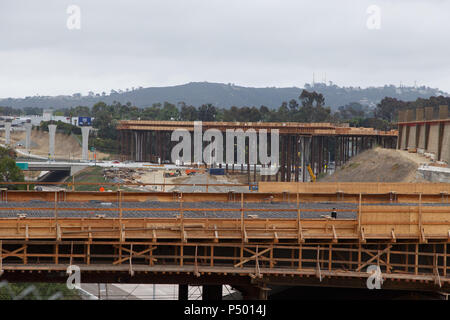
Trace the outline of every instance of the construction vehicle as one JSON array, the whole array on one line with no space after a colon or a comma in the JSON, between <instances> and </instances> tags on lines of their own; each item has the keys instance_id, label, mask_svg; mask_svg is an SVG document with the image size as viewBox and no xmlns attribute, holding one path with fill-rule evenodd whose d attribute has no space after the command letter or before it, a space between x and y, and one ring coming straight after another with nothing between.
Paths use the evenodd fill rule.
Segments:
<instances>
[{"instance_id":1,"label":"construction vehicle","mask_svg":"<svg viewBox=\"0 0 450 320\"><path fill-rule=\"evenodd\" d=\"M186 169L185 171L186 175L195 175L198 171L199 170L193 169Z\"/></svg>"},{"instance_id":2,"label":"construction vehicle","mask_svg":"<svg viewBox=\"0 0 450 320\"><path fill-rule=\"evenodd\" d=\"M177 169L178 170L171 170L164 173L164 177L168 178L173 177L181 176L181 171Z\"/></svg>"},{"instance_id":3,"label":"construction vehicle","mask_svg":"<svg viewBox=\"0 0 450 320\"><path fill-rule=\"evenodd\" d=\"M308 165L307 168L311 177L311 180L312 182L316 182L316 177L310 165Z\"/></svg>"}]
</instances>

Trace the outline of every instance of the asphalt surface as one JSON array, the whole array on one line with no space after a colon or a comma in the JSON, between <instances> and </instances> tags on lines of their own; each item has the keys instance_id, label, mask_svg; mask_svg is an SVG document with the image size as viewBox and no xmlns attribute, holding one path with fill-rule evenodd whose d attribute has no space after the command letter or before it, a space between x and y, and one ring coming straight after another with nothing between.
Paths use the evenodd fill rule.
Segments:
<instances>
[{"instance_id":1,"label":"asphalt surface","mask_svg":"<svg viewBox=\"0 0 450 320\"><path fill-rule=\"evenodd\" d=\"M57 202L58 208L64 208L70 210L58 210L58 217L109 218L119 218L119 204L115 202L103 202L94 200L89 202ZM234 218L238 219L241 217L240 202L228 202L207 201L203 202L183 202L183 217L188 218ZM176 218L180 213L180 202L172 202L145 201L147 202L122 202L122 208L131 210L122 210L122 218ZM0 202L0 218L15 218L22 214L29 218L49 218L55 216L54 207L54 202L34 200L25 202ZM271 202L258 203L250 202L244 204L245 218L297 218L297 203L277 202ZM300 203L301 218L318 218L329 215L334 208L338 210L337 217L343 219L356 219L357 207L356 203L334 202ZM411 203L395 204L391 203L373 204L376 205L405 206L416 206L419 204ZM435 203L429 204L423 203L422 206L441 206L450 207L450 203ZM93 210L99 208L109 209L103 211ZM321 209L325 211L311 211L314 209ZM267 211L251 210L253 209L263 209ZM217 211L213 209L221 209L224 211ZM156 209L151 211L146 209ZM293 211L283 211L289 209ZM28 208L26 210L19 208ZM198 209L194 211L189 209ZM76 210L80 208L84 210Z\"/></svg>"}]
</instances>

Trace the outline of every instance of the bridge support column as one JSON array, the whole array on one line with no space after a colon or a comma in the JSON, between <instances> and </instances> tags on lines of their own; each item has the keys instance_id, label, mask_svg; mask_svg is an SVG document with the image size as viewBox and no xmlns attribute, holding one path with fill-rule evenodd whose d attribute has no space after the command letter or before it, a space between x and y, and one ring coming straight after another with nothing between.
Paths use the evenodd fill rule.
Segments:
<instances>
[{"instance_id":1,"label":"bridge support column","mask_svg":"<svg viewBox=\"0 0 450 320\"><path fill-rule=\"evenodd\" d=\"M51 124L52 125L48 125L49 133L49 153L50 159L55 159L55 136L57 125Z\"/></svg>"},{"instance_id":2,"label":"bridge support column","mask_svg":"<svg viewBox=\"0 0 450 320\"><path fill-rule=\"evenodd\" d=\"M202 299L205 300L222 300L222 285L203 285L202 288Z\"/></svg>"},{"instance_id":3,"label":"bridge support column","mask_svg":"<svg viewBox=\"0 0 450 320\"><path fill-rule=\"evenodd\" d=\"M26 122L28 123L25 123L26 134L25 147L26 151L28 152L30 151L31 141L31 134L32 126L31 122Z\"/></svg>"},{"instance_id":4,"label":"bridge support column","mask_svg":"<svg viewBox=\"0 0 450 320\"><path fill-rule=\"evenodd\" d=\"M187 301L188 299L188 285L184 285L180 284L178 286L178 300Z\"/></svg>"},{"instance_id":5,"label":"bridge support column","mask_svg":"<svg viewBox=\"0 0 450 320\"><path fill-rule=\"evenodd\" d=\"M10 136L11 126L11 122L7 121L5 123L5 145L9 146L10 144Z\"/></svg>"},{"instance_id":6,"label":"bridge support column","mask_svg":"<svg viewBox=\"0 0 450 320\"><path fill-rule=\"evenodd\" d=\"M81 128L82 132L82 160L88 160L88 144L89 132L91 128L92 127L83 127Z\"/></svg>"}]
</instances>

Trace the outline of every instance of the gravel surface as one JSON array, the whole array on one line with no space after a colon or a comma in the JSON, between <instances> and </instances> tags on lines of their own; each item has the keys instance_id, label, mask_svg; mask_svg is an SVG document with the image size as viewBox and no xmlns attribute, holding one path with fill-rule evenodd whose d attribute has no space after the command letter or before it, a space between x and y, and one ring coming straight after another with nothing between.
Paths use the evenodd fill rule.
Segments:
<instances>
[{"instance_id":1,"label":"gravel surface","mask_svg":"<svg viewBox=\"0 0 450 320\"><path fill-rule=\"evenodd\" d=\"M185 218L241 218L240 202L222 202L209 201L205 202L183 202L183 214ZM91 202L57 202L58 208L74 208L74 210L58 210L58 217L75 217L98 218L102 216L107 217L119 217L119 204L114 202L89 201ZM146 217L173 218L179 215L180 203L173 202L146 201L148 202L122 202L122 209L135 209L137 210L124 210L121 215L125 218L141 218ZM14 218L21 214L26 214L26 217L39 217L46 218L54 216L54 202L35 200L26 202L0 202L0 218ZM244 203L245 217L256 218L297 218L297 203L278 202L268 203ZM318 218L329 215L335 207L338 212L338 218L347 219L356 219L357 204L341 202L320 202L314 203L300 203L301 218ZM368 205L417 206L416 203L377 203ZM424 203L423 206L441 206L450 207L450 203L434 203L428 204ZM95 211L96 208L111 209L103 211ZM151 211L137 209L163 209ZM225 209L225 211L216 211L212 209ZM325 211L313 211L313 209L320 209ZM17 208L30 208L27 210ZM75 210L79 208L87 210ZM268 211L257 211L261 209ZM289 209L293 211L282 211ZM235 209L229 211L227 209Z\"/></svg>"},{"instance_id":2,"label":"gravel surface","mask_svg":"<svg viewBox=\"0 0 450 320\"><path fill-rule=\"evenodd\" d=\"M217 202L209 201L207 202L187 202L183 203L183 214L185 218L241 218L240 208L241 208L240 202ZM76 210L62 210L58 211L58 217L78 217L95 218L102 214L106 217L119 217L119 206L117 202L109 203L97 201L91 201L89 202L57 202L58 208L78 208L87 209L86 211ZM54 202L38 201L35 200L26 202L0 202L0 218L12 217L16 217L20 214L26 214L27 217L39 217L46 218L54 216ZM123 211L123 217L134 217L138 218L149 217L173 218L179 216L180 203L176 202L169 202L150 201L146 202L122 202L122 209L174 209L172 210L159 210L151 211L135 210ZM246 217L257 218L293 218L297 217L297 207L295 203L277 202L275 203L245 203L243 207L249 211L244 212ZM338 217L343 218L355 218L357 208L357 204L347 203L321 202L323 203L301 203L300 206L302 218L316 218L322 215L329 215L334 208L338 209ZM102 211L88 210L97 208L108 208L112 210ZM308 211L308 209L323 209L327 211L321 212ZM250 209L263 209L268 211L255 211ZM224 211L216 211L212 209L225 209ZM29 210L22 210L17 208L29 208ZM234 209L228 212L226 209ZM293 211L282 211L289 209ZM188 209L198 209L194 211ZM48 210L42 210L43 207Z\"/></svg>"}]
</instances>

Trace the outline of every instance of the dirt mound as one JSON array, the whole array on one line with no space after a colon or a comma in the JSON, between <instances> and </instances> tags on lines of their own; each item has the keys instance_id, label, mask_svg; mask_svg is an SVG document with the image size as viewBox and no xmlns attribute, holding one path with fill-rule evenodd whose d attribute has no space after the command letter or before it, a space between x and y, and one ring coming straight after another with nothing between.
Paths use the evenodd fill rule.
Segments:
<instances>
[{"instance_id":1,"label":"dirt mound","mask_svg":"<svg viewBox=\"0 0 450 320\"><path fill-rule=\"evenodd\" d=\"M320 179L319 182L428 182L424 180L416 178L416 172L420 164L428 162L427 159L416 154L411 154L406 151L391 149L377 148L365 151L354 157L342 167L333 174Z\"/></svg>"}]
</instances>

